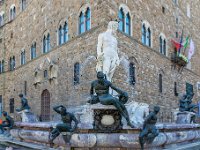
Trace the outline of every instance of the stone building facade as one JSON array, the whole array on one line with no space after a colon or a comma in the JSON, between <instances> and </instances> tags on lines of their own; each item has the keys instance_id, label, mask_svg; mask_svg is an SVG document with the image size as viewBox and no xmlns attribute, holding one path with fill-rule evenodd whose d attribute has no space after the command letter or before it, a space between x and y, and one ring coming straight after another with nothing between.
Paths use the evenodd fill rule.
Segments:
<instances>
[{"instance_id":1,"label":"stone building facade","mask_svg":"<svg viewBox=\"0 0 200 150\"><path fill-rule=\"evenodd\" d=\"M96 77L96 50L98 35L106 30L108 22L112 20L119 20L118 15L121 9L125 15L128 13L130 18L128 35L125 31L119 29L117 33L120 56L123 60L120 65L116 70L113 79L113 83L124 90L128 91L130 100L147 103L151 105L157 104L161 106L160 121L172 121L172 113L178 106L178 94L186 92L186 82L193 86L194 98L194 102L197 103L200 92L197 85L200 80L199 40L198 34L200 21L199 16L199 2L187 0L170 0L166 1L162 0L149 1L141 0L58 0L17 0L1 0L0 5L1 24L0 31L0 60L2 63L0 78L0 92L2 109L7 111L14 115L13 110L21 104L18 96L19 92L25 94L33 111L44 120L52 120L55 114L52 110L53 105L62 104L69 107L85 104L89 95L90 84ZM184 38L189 35L193 40L195 44L195 52L189 64L183 68L171 62L171 55L174 51L174 47L171 43L171 39L175 39L177 36L181 37L182 30ZM150 39L150 45L142 43L142 25L151 30ZM68 27L67 33L68 39L59 42L59 28L64 26L66 22ZM160 48L159 37L162 36L166 42L166 52L160 54ZM135 84L129 84L130 77L129 64L134 64L134 76ZM87 31L79 32L81 11L84 17L83 27ZM90 9L90 15L87 19L86 11ZM37 53L31 54L32 46ZM85 21L89 19L89 24Z\"/></svg>"}]
</instances>

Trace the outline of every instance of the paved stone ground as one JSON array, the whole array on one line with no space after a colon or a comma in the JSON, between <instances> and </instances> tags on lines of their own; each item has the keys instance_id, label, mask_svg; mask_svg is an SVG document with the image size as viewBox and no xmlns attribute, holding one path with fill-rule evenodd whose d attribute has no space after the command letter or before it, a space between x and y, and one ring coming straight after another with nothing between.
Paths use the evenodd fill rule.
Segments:
<instances>
[{"instance_id":1,"label":"paved stone ground","mask_svg":"<svg viewBox=\"0 0 200 150\"><path fill-rule=\"evenodd\" d=\"M194 142L196 143L187 144L181 145L183 146L173 147L165 150L200 150L200 142Z\"/></svg>"},{"instance_id":2,"label":"paved stone ground","mask_svg":"<svg viewBox=\"0 0 200 150\"><path fill-rule=\"evenodd\" d=\"M43 145L36 144L24 142L19 142L21 141L14 140L7 138L0 138L0 150L5 150L7 146L12 146L13 148L12 150L63 150L60 148L50 148ZM163 148L166 150L200 150L200 142L194 142L196 143L187 144L183 144L179 146L175 146L175 145L170 148ZM134 150L136 149L132 149L130 150ZM67 150L69 149L64 149ZM80 150L82 149L77 149ZM104 149L106 150L106 148ZM12 149L8 149L10 150Z\"/></svg>"}]
</instances>

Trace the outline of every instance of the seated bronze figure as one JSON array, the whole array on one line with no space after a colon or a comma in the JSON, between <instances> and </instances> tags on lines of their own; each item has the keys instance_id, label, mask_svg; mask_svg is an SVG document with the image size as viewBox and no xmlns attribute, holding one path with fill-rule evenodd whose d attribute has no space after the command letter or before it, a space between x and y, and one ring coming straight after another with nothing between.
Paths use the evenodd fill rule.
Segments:
<instances>
[{"instance_id":1,"label":"seated bronze figure","mask_svg":"<svg viewBox=\"0 0 200 150\"><path fill-rule=\"evenodd\" d=\"M114 105L116 108L120 113L127 121L127 124L131 127L133 128L134 127L131 123L129 117L126 107L124 105L128 100L128 94L125 92L114 86L110 81L106 80L105 75L104 73L100 71L100 72L97 73L97 80L96 80L92 82L90 92L91 98L88 102L88 103L95 104L99 102L104 105ZM118 97L119 98L112 96L110 93L109 95L109 90L110 88L114 90L119 94Z\"/></svg>"},{"instance_id":2,"label":"seated bronze figure","mask_svg":"<svg viewBox=\"0 0 200 150\"><path fill-rule=\"evenodd\" d=\"M184 94L180 100L179 101L179 109L181 112L186 111L192 112L196 113L194 109L198 108L198 105L194 104L192 104L192 100L194 95L194 93L190 94Z\"/></svg>"}]
</instances>

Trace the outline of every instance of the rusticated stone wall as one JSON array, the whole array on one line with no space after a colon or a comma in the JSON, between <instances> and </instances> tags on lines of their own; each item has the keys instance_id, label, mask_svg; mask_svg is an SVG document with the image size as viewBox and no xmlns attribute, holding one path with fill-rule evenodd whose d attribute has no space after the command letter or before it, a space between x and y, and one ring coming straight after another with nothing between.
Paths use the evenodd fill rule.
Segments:
<instances>
[{"instance_id":1,"label":"rusticated stone wall","mask_svg":"<svg viewBox=\"0 0 200 150\"><path fill-rule=\"evenodd\" d=\"M25 10L21 12L19 1L9 0L5 4L0 6L1 10L5 10L5 25L0 28L0 36L2 40L0 44L0 60L4 59L6 61L5 72L0 75L0 93L3 97L3 109L9 112L9 98L15 98L15 108L21 104L17 94L24 91L24 82L27 81L27 97L33 112L39 116L43 110L41 110L41 95L43 90L47 89L50 93L50 108L55 105L59 104L63 104L68 106L85 104L86 100L89 95L90 82L95 79L96 52L97 38L100 33L105 31L109 20L116 20L120 4L126 5L130 11L132 22L132 34L129 36L119 31L117 32L120 53L120 57L124 56L126 60L122 62L116 70L113 79L114 84L127 91L130 96L130 100L147 103L153 105L157 104L161 106L160 121L171 121L172 112L178 107L178 97L174 96L174 82L177 82L177 87L178 93L184 92L186 82L191 83L194 87L195 96L194 99L196 103L199 98L199 92L196 87L197 82L200 81L200 65L198 47L199 47L198 26L200 22L199 17L199 2L195 1L183 0L179 1L177 6L172 0L166 1L157 0L152 2L143 0L97 0L85 1L71 0L65 1L59 0L53 1L39 0L29 1ZM191 67L185 68L180 72L177 67L174 69L170 60L171 53L173 52L173 47L170 42L171 38L175 38L175 32L181 33L184 28L184 37L190 34L194 42L196 51L191 61ZM85 6L90 6L91 10L91 30L78 36L78 20L79 12ZM69 41L61 46L57 45L57 31L59 23L68 20L69 32ZM141 43L141 28L143 20L149 22L152 32L152 48L147 47ZM128 83L128 64L131 60L136 66L136 84L133 86ZM56 78L50 81L49 78L45 79L42 72L48 68L53 61L57 67L57 74ZM49 32L51 37L51 52L42 55L42 43L43 35ZM161 32L167 37L167 57L159 53L159 36ZM73 80L74 63L79 62L81 66L80 84L74 85ZM16 2L16 17L13 21L9 21L9 7ZM37 58L30 61L30 48L33 42L36 42ZM16 60L16 67L14 71L8 71L9 65L8 63L11 56L15 56ZM26 52L26 65L20 66L20 53L24 48ZM159 93L158 78L159 73L163 75L163 92ZM40 82L35 87L35 71L40 67L39 76ZM188 3L191 9L191 18L187 17L186 12ZM50 114L52 119L56 113L51 110ZM179 24L176 23L176 16L179 16ZM165 7L165 13L162 12L162 7Z\"/></svg>"}]
</instances>

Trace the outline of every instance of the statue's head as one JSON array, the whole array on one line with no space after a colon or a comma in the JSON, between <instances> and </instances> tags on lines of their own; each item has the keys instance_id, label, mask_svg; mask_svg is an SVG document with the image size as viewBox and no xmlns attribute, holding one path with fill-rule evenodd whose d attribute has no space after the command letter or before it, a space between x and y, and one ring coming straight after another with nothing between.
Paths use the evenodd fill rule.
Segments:
<instances>
[{"instance_id":1,"label":"statue's head","mask_svg":"<svg viewBox=\"0 0 200 150\"><path fill-rule=\"evenodd\" d=\"M154 106L154 111L156 114L160 111L160 107L158 106Z\"/></svg>"},{"instance_id":2,"label":"statue's head","mask_svg":"<svg viewBox=\"0 0 200 150\"><path fill-rule=\"evenodd\" d=\"M3 111L3 113L2 113L4 117L7 116L7 112Z\"/></svg>"},{"instance_id":3,"label":"statue's head","mask_svg":"<svg viewBox=\"0 0 200 150\"><path fill-rule=\"evenodd\" d=\"M61 113L61 114L65 114L66 112L66 108L65 107L61 107L61 111L60 109Z\"/></svg>"},{"instance_id":4,"label":"statue's head","mask_svg":"<svg viewBox=\"0 0 200 150\"><path fill-rule=\"evenodd\" d=\"M98 71L100 72L97 72L97 78L100 79L104 79L105 77L105 75L102 71Z\"/></svg>"},{"instance_id":5,"label":"statue's head","mask_svg":"<svg viewBox=\"0 0 200 150\"><path fill-rule=\"evenodd\" d=\"M21 94L20 92L19 97L22 98L23 96L22 92Z\"/></svg>"},{"instance_id":6,"label":"statue's head","mask_svg":"<svg viewBox=\"0 0 200 150\"><path fill-rule=\"evenodd\" d=\"M117 31L118 27L118 22L116 21L110 21L108 24L108 28L107 29L115 31Z\"/></svg>"}]
</instances>

